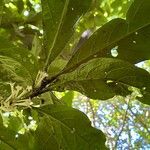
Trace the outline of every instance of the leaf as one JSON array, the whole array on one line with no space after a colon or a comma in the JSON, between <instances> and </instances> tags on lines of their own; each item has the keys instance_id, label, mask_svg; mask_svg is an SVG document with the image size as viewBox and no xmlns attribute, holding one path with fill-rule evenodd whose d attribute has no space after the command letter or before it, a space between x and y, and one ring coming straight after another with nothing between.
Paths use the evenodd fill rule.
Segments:
<instances>
[{"instance_id":1,"label":"leaf","mask_svg":"<svg viewBox=\"0 0 150 150\"><path fill-rule=\"evenodd\" d=\"M63 101L68 105L66 106L72 106L72 102L74 97L74 92L73 91L69 91L65 93L65 95L60 99Z\"/></svg>"},{"instance_id":2,"label":"leaf","mask_svg":"<svg viewBox=\"0 0 150 150\"><path fill-rule=\"evenodd\" d=\"M18 13L22 13L22 12L24 8L24 4L23 0L17 0L19 1L15 2L17 6L18 9Z\"/></svg>"},{"instance_id":3,"label":"leaf","mask_svg":"<svg viewBox=\"0 0 150 150\"><path fill-rule=\"evenodd\" d=\"M85 114L81 113L80 111L73 108L62 105L51 105L41 108L34 108L43 116L34 136L38 142L38 148L47 149L60 150L58 149L73 150L82 150L87 149L85 150L103 149L103 150L107 149L104 144L105 142L105 138L102 132L92 127L91 128L91 123Z\"/></svg>"},{"instance_id":4,"label":"leaf","mask_svg":"<svg viewBox=\"0 0 150 150\"><path fill-rule=\"evenodd\" d=\"M39 58L39 54L41 50L42 44L42 43L39 37L37 36L39 35L35 35L32 42L32 48L31 53L37 58Z\"/></svg>"},{"instance_id":5,"label":"leaf","mask_svg":"<svg viewBox=\"0 0 150 150\"><path fill-rule=\"evenodd\" d=\"M14 150L14 149L5 143L1 141L0 146L2 150Z\"/></svg>"},{"instance_id":6,"label":"leaf","mask_svg":"<svg viewBox=\"0 0 150 150\"><path fill-rule=\"evenodd\" d=\"M133 2L134 0L127 1L123 0L124 1L116 0L114 1L112 0L104 2L107 3L108 7L104 6L102 6L103 10L108 13L108 17L111 17L118 16L122 18L125 18L126 12L127 12L129 7Z\"/></svg>"},{"instance_id":7,"label":"leaf","mask_svg":"<svg viewBox=\"0 0 150 150\"><path fill-rule=\"evenodd\" d=\"M3 0L0 0L0 26L1 24L1 23L3 11L4 4Z\"/></svg>"},{"instance_id":8,"label":"leaf","mask_svg":"<svg viewBox=\"0 0 150 150\"><path fill-rule=\"evenodd\" d=\"M150 25L150 16L148 15L150 7L150 3L149 0L135 0L134 3L133 3L128 11L126 16L128 24L129 24L128 30L132 32L133 30L137 30L139 27L140 29ZM139 20L140 18L140 22Z\"/></svg>"},{"instance_id":9,"label":"leaf","mask_svg":"<svg viewBox=\"0 0 150 150\"><path fill-rule=\"evenodd\" d=\"M115 47L118 54L118 55L114 57L128 61L132 63L137 63L139 62L150 58L149 47L150 49L150 17L148 13L148 12L150 8L150 4L148 0L144 0L139 2L139 0L135 0L133 4L131 6L127 14L127 18L126 20L120 19L115 19L107 23L100 28L84 43L82 47L80 47L72 57L68 63L66 67L63 72L68 72L71 70L73 70L82 64L96 57L113 57L112 52L112 51Z\"/></svg>"},{"instance_id":10,"label":"leaf","mask_svg":"<svg viewBox=\"0 0 150 150\"><path fill-rule=\"evenodd\" d=\"M108 49L106 49L109 45L111 43L118 40L121 36L126 34L127 27L123 19L114 19L103 26L98 30L82 45L76 52L72 57L68 63L65 69L71 68L75 68L74 69L79 66L83 63L84 63L96 57L101 57L105 56ZM120 30L116 32L114 31L117 30L118 30L118 25Z\"/></svg>"},{"instance_id":11,"label":"leaf","mask_svg":"<svg viewBox=\"0 0 150 150\"><path fill-rule=\"evenodd\" d=\"M133 86L141 89L144 87L149 87L150 85L150 74L146 71L135 66L129 63L122 60L110 58L98 58L90 61L80 66L79 68L72 72L67 74L63 75L59 78L58 85L54 86L54 89L59 91L68 90L73 90L78 91L87 96L94 99L100 99L104 100L110 98L111 98L116 95L126 95L130 93L128 89L129 86Z\"/></svg>"},{"instance_id":12,"label":"leaf","mask_svg":"<svg viewBox=\"0 0 150 150\"><path fill-rule=\"evenodd\" d=\"M65 102L57 98L53 92L50 92L51 98L53 102L54 105L65 105Z\"/></svg>"},{"instance_id":13,"label":"leaf","mask_svg":"<svg viewBox=\"0 0 150 150\"><path fill-rule=\"evenodd\" d=\"M75 0L55 0L47 1L49 0L44 0L42 1L43 21L43 27L45 35L44 43L45 41L44 48L45 56L47 57L47 61L46 63L47 67L58 55L63 49L64 48L66 44L72 36L74 32L74 28L76 23L81 16L87 11L90 5L91 1L92 0L83 0L78 2Z\"/></svg>"},{"instance_id":14,"label":"leaf","mask_svg":"<svg viewBox=\"0 0 150 150\"><path fill-rule=\"evenodd\" d=\"M150 89L147 89L145 86L141 92L143 96L139 98L138 98L141 102L145 104L150 105Z\"/></svg>"},{"instance_id":15,"label":"leaf","mask_svg":"<svg viewBox=\"0 0 150 150\"><path fill-rule=\"evenodd\" d=\"M0 37L0 66L1 68L0 73L2 82L7 81L11 82L10 81L21 83L23 84L21 85L33 85L33 83L36 77L38 70L38 65L36 60L31 53L27 50L23 48L18 47L14 45L10 42L2 37Z\"/></svg>"},{"instance_id":16,"label":"leaf","mask_svg":"<svg viewBox=\"0 0 150 150\"><path fill-rule=\"evenodd\" d=\"M16 130L12 130L15 128L4 127L2 122L2 118L0 116L0 142L1 140L0 145L0 147L6 149L10 150L13 149L17 149L28 150L26 149L30 150L34 149L34 146L32 137L30 133L25 133L27 134L21 135L19 133L18 138L15 138L16 134L17 134ZM13 126L15 126L14 123Z\"/></svg>"},{"instance_id":17,"label":"leaf","mask_svg":"<svg viewBox=\"0 0 150 150\"><path fill-rule=\"evenodd\" d=\"M2 97L4 98L8 98L6 97L10 96L11 89L9 84L5 83L5 82L0 80L0 101Z\"/></svg>"},{"instance_id":18,"label":"leaf","mask_svg":"<svg viewBox=\"0 0 150 150\"><path fill-rule=\"evenodd\" d=\"M48 71L49 76L52 76L58 73L59 72L66 66L67 62L67 61L61 58L56 57L58 58L54 59L56 60L54 61L49 65L48 69L47 73Z\"/></svg>"},{"instance_id":19,"label":"leaf","mask_svg":"<svg viewBox=\"0 0 150 150\"><path fill-rule=\"evenodd\" d=\"M57 98L53 92L47 92L40 95L41 96L36 97L33 99L33 103L35 107L37 106L40 107L38 106L42 107L43 106L52 104L57 105L65 105L67 104L63 101Z\"/></svg>"},{"instance_id":20,"label":"leaf","mask_svg":"<svg viewBox=\"0 0 150 150\"><path fill-rule=\"evenodd\" d=\"M16 135L18 131L22 128L23 128L23 123L21 119L21 118L14 116L11 116L7 117L5 118L4 116L3 119L6 120L6 118L7 118L8 122L8 128L13 131L16 131Z\"/></svg>"}]
</instances>

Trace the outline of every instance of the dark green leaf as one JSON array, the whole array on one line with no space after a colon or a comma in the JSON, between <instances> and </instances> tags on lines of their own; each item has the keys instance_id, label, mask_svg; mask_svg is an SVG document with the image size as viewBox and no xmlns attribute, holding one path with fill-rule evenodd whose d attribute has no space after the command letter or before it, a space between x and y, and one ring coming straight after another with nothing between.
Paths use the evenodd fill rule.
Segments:
<instances>
[{"instance_id":1,"label":"dark green leaf","mask_svg":"<svg viewBox=\"0 0 150 150\"><path fill-rule=\"evenodd\" d=\"M107 99L112 97L116 95L124 95L129 94L128 86L133 86L141 89L144 87L149 87L150 85L150 76L148 72L122 60L110 58L98 58L92 60L87 63L80 66L79 68L72 72L61 76L57 87L56 85L56 90L75 90L80 92L91 98L96 99ZM63 89L59 89L60 86Z\"/></svg>"},{"instance_id":2,"label":"dark green leaf","mask_svg":"<svg viewBox=\"0 0 150 150\"><path fill-rule=\"evenodd\" d=\"M133 63L137 63L139 62L150 58L149 47L150 49L150 17L148 13L150 8L150 5L149 0L139 1L140 0L135 0L128 12L127 16L127 20L119 19L115 19L107 23L96 31L83 45L83 46L79 48L70 60L67 65L64 71L65 72L69 72L69 70L77 68L81 64L86 62L95 57L116 57ZM115 56L112 55L112 51L114 50L114 47L117 52L117 55Z\"/></svg>"},{"instance_id":3,"label":"dark green leaf","mask_svg":"<svg viewBox=\"0 0 150 150\"><path fill-rule=\"evenodd\" d=\"M106 148L104 144L105 142L105 138L102 132L92 127L91 128L91 123L87 117L82 113L78 110L62 105L49 105L51 106L46 106L42 108L37 109L43 116L44 114L42 121L39 125L38 129L36 130L35 137L38 142L39 150L41 146L42 149L48 149L50 148L54 150L62 149L69 150L92 150L96 149L101 150L105 150Z\"/></svg>"},{"instance_id":4,"label":"dark green leaf","mask_svg":"<svg viewBox=\"0 0 150 150\"><path fill-rule=\"evenodd\" d=\"M23 83L23 85L33 85L33 81L35 80L38 70L38 67L36 59L33 56L29 51L23 48L18 47L12 44L7 40L2 37L0 37L0 65L1 69L0 71L1 79L3 79L3 81L11 81L21 83Z\"/></svg>"},{"instance_id":5,"label":"dark green leaf","mask_svg":"<svg viewBox=\"0 0 150 150\"><path fill-rule=\"evenodd\" d=\"M120 37L125 35L127 31L127 26L124 20L120 19L116 19L109 22L103 26L92 35L76 52L70 60L67 65L66 68L74 68L74 69L83 63L84 63L93 58L97 57L101 57L105 56L108 50L108 48L107 47L114 42L118 41L120 38ZM118 27L119 25L119 29L118 31ZM116 31L117 29L117 33Z\"/></svg>"},{"instance_id":6,"label":"dark green leaf","mask_svg":"<svg viewBox=\"0 0 150 150\"><path fill-rule=\"evenodd\" d=\"M150 105L150 89L148 89L145 87L144 87L141 93L142 93L143 96L138 99L142 102L142 103Z\"/></svg>"},{"instance_id":7,"label":"dark green leaf","mask_svg":"<svg viewBox=\"0 0 150 150\"><path fill-rule=\"evenodd\" d=\"M78 20L88 9L90 5L91 1L92 0L84 0L80 1L72 0L53 0L47 1L49 0L44 0L42 1L43 17L43 26L45 34L45 43L44 47L45 51L43 52L47 53L45 55L47 58L46 66L47 65L51 63L63 49L73 34L75 25Z\"/></svg>"},{"instance_id":8,"label":"dark green leaf","mask_svg":"<svg viewBox=\"0 0 150 150\"><path fill-rule=\"evenodd\" d=\"M22 13L22 12L24 8L24 4L23 0L17 0L16 4L18 9L18 13Z\"/></svg>"},{"instance_id":9,"label":"dark green leaf","mask_svg":"<svg viewBox=\"0 0 150 150\"><path fill-rule=\"evenodd\" d=\"M128 24L129 24L128 29L130 33L130 31L132 32L134 30L141 29L145 27L148 27L150 24L150 15L148 15L149 13L150 5L150 1L148 0L134 0L134 2L130 7L127 13L127 16L126 16Z\"/></svg>"},{"instance_id":10,"label":"dark green leaf","mask_svg":"<svg viewBox=\"0 0 150 150\"><path fill-rule=\"evenodd\" d=\"M1 22L3 11L3 7L4 5L3 0L0 0L0 24L1 26Z\"/></svg>"},{"instance_id":11,"label":"dark green leaf","mask_svg":"<svg viewBox=\"0 0 150 150\"><path fill-rule=\"evenodd\" d=\"M11 89L9 84L5 83L4 81L0 80L0 96L4 98L8 98L6 97L10 96Z\"/></svg>"},{"instance_id":12,"label":"dark green leaf","mask_svg":"<svg viewBox=\"0 0 150 150\"><path fill-rule=\"evenodd\" d=\"M3 126L2 120L0 116L0 147L3 148L4 146L4 150L7 148L10 148L7 150L15 149L28 150L26 149L31 150L33 150L35 145L34 146L33 139L30 133L25 133L27 134L21 135L19 134L17 138L16 139L17 131L16 132L15 128L9 128L9 125L7 128ZM11 125L15 126L15 124L13 124ZM2 143L2 147L1 145Z\"/></svg>"}]
</instances>

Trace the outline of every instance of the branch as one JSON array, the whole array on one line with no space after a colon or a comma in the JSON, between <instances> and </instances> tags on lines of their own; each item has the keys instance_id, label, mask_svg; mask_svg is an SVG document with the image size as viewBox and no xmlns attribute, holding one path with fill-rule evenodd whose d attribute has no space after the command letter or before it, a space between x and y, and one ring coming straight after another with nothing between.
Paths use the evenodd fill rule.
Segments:
<instances>
[{"instance_id":1,"label":"branch","mask_svg":"<svg viewBox=\"0 0 150 150\"><path fill-rule=\"evenodd\" d=\"M129 100L128 102L128 106L125 112L125 113L122 125L121 129L117 137L114 148L113 149L115 150L117 148L118 142L120 136L123 131L126 121L129 107Z\"/></svg>"},{"instance_id":2,"label":"branch","mask_svg":"<svg viewBox=\"0 0 150 150\"><path fill-rule=\"evenodd\" d=\"M96 123L95 125L96 121L95 118L96 118L94 110L91 102L89 98L87 98L88 103L92 114L92 117L93 121L92 122L94 127L96 127Z\"/></svg>"},{"instance_id":3,"label":"branch","mask_svg":"<svg viewBox=\"0 0 150 150\"><path fill-rule=\"evenodd\" d=\"M58 75L54 76L49 79L46 77L42 80L41 86L38 88L33 89L32 93L31 93L27 96L24 98L26 99L30 98L31 99L37 96L42 94L43 93L50 91L51 90L50 86L49 88L45 88L48 87L46 86L54 82L55 81L57 81L57 76Z\"/></svg>"},{"instance_id":4,"label":"branch","mask_svg":"<svg viewBox=\"0 0 150 150\"><path fill-rule=\"evenodd\" d=\"M137 118L141 125L145 128L148 133L150 133L150 132L146 124L145 124L143 119L135 114L131 109L130 107L129 110L132 114L133 115Z\"/></svg>"}]
</instances>

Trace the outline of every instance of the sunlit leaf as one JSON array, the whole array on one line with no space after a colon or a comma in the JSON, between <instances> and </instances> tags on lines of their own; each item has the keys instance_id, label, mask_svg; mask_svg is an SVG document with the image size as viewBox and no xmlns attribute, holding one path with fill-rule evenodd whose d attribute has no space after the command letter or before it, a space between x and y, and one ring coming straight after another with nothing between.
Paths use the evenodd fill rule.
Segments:
<instances>
[{"instance_id":1,"label":"sunlit leaf","mask_svg":"<svg viewBox=\"0 0 150 150\"><path fill-rule=\"evenodd\" d=\"M141 89L144 87L149 87L150 85L150 77L149 73L142 69L136 67L127 62L118 59L108 58L97 58L99 59L94 59L80 66L79 68L72 72L67 74L63 75L62 76L58 82L58 86L56 86L56 90L60 91L67 90L74 90L78 91L87 96L94 99L107 99L112 97L116 95L124 95L129 94L128 86L133 86Z\"/></svg>"},{"instance_id":2,"label":"sunlit leaf","mask_svg":"<svg viewBox=\"0 0 150 150\"><path fill-rule=\"evenodd\" d=\"M60 99L63 101L68 105L66 106L72 106L72 102L74 97L74 92L73 91L69 91L65 93L65 95Z\"/></svg>"}]
</instances>

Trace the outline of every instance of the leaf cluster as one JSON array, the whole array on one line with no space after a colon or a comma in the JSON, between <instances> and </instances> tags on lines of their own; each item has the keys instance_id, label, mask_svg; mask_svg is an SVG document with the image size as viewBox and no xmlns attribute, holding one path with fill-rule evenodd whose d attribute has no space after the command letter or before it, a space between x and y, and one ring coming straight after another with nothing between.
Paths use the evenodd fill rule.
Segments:
<instances>
[{"instance_id":1,"label":"leaf cluster","mask_svg":"<svg viewBox=\"0 0 150 150\"><path fill-rule=\"evenodd\" d=\"M19 128L11 127L12 124L8 125L8 131L3 125L2 118L0 122L0 133L1 147L5 149L51 149L56 150L60 149L69 150L78 150L108 149L105 145L106 138L101 131L92 127L90 121L84 114L70 106L72 97L70 93L60 100L55 95L55 91L77 91L92 99L106 100L117 95L125 96L131 93L131 87L136 87L142 93L141 101L145 104L150 104L150 73L134 65L150 58L149 47L150 49L150 18L149 14L150 4L149 0L138 0L128 3L124 0L119 3L110 0L110 6L107 1L104 2L100 1L84 0L80 1L72 0L54 0L30 1L16 0L18 1L4 1L0 0L0 7L0 77L0 107L2 115L6 111L13 112L17 110L24 111L24 115L18 118L29 121L28 116L32 116L38 125L35 131L29 129L23 134L18 136ZM113 18L115 14L123 18ZM119 11L113 11L117 6Z\"/></svg>"}]
</instances>

